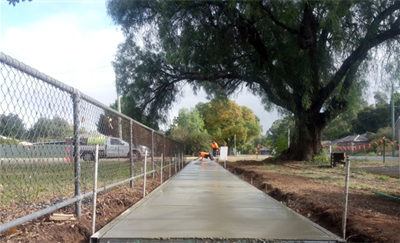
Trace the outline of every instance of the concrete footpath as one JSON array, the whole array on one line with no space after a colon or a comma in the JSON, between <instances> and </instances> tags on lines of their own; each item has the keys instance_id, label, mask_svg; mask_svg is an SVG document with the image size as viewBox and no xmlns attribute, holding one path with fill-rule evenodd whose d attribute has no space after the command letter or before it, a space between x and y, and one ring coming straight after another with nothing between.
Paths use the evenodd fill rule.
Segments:
<instances>
[{"instance_id":1,"label":"concrete footpath","mask_svg":"<svg viewBox=\"0 0 400 243\"><path fill-rule=\"evenodd\" d=\"M344 240L295 212L229 172L213 161L206 160L202 162L192 161L176 175L92 236L91 242L228 242L344 242Z\"/></svg>"}]
</instances>

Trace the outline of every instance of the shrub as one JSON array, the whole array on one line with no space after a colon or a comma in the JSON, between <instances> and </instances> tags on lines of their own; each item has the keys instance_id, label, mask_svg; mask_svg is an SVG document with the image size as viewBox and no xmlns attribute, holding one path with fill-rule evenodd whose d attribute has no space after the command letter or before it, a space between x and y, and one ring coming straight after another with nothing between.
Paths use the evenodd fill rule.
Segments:
<instances>
[{"instance_id":1,"label":"shrub","mask_svg":"<svg viewBox=\"0 0 400 243\"><path fill-rule=\"evenodd\" d=\"M330 164L329 157L328 155L324 154L320 153L322 154L315 155L313 158L312 162L319 165L328 165Z\"/></svg>"}]
</instances>

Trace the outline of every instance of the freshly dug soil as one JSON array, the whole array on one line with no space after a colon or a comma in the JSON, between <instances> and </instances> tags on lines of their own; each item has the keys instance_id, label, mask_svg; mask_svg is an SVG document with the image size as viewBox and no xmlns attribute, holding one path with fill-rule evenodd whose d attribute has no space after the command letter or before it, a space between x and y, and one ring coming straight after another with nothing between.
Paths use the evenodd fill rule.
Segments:
<instances>
[{"instance_id":1,"label":"freshly dug soil","mask_svg":"<svg viewBox=\"0 0 400 243\"><path fill-rule=\"evenodd\" d=\"M343 238L342 223L345 191L344 182L345 168L311 167L299 162L279 162L271 160L266 160L262 162L252 161L241 161L227 164L228 170L252 184L259 189L306 217L337 235ZM394 179L380 180L364 172L357 174L353 171L364 171L358 168L351 172L346 226L346 241L351 242L400 242L400 200L383 197L372 193L369 186L396 193L400 196L399 180Z\"/></svg>"}]
</instances>

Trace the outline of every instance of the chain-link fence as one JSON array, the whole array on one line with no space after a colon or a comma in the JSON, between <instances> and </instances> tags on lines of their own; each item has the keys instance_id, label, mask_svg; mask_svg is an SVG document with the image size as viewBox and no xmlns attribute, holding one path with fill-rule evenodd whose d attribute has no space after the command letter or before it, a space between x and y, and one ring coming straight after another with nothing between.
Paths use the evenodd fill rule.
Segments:
<instances>
[{"instance_id":1,"label":"chain-link fence","mask_svg":"<svg viewBox=\"0 0 400 243\"><path fill-rule=\"evenodd\" d=\"M149 176L157 176L158 171L165 171L170 175L178 170L183 162L183 145L125 116L70 87L0 52L0 72L1 76L0 91L0 218L0 232L4 231L25 222L68 205L75 203L76 215L81 216L81 203L87 201L93 192L95 145L99 145L98 191L125 183L133 186L134 179L143 177L144 160L148 162ZM148 158L144 158L146 149Z\"/></svg>"}]
</instances>

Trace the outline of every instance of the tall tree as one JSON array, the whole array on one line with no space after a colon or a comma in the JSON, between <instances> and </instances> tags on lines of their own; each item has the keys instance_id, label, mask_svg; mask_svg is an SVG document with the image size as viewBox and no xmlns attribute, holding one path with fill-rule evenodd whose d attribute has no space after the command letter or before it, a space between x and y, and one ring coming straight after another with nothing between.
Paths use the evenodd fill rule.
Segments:
<instances>
[{"instance_id":1,"label":"tall tree","mask_svg":"<svg viewBox=\"0 0 400 243\"><path fill-rule=\"evenodd\" d=\"M255 94L259 95L268 108L272 103L293 114L295 122L294 140L288 150L280 156L285 159L311 160L313 155L322 152L321 133L329 122L348 109L353 97L361 96L363 78L359 78L363 64L367 64L378 45L384 52L399 53L400 19L400 1L338 1L334 0L318 1L278 1L144 1L110 0L107 3L108 11L115 23L121 26L126 36L126 42L120 45L114 64L118 85L122 91L134 94L138 104L149 114L159 114L170 108L172 103L178 100L183 85L190 84L196 90L202 86L210 96L217 94L229 95L245 85ZM139 36L143 36L143 40L135 42Z\"/></svg>"},{"instance_id":2,"label":"tall tree","mask_svg":"<svg viewBox=\"0 0 400 243\"><path fill-rule=\"evenodd\" d=\"M237 146L241 146L250 141L255 137L259 136L262 130L259 120L254 114L252 110L246 107L242 107L233 101L221 98L212 100L208 103L199 103L196 107L199 111L204 119L204 124L207 131L217 143L226 145L231 148L233 147L236 138Z\"/></svg>"}]
</instances>

